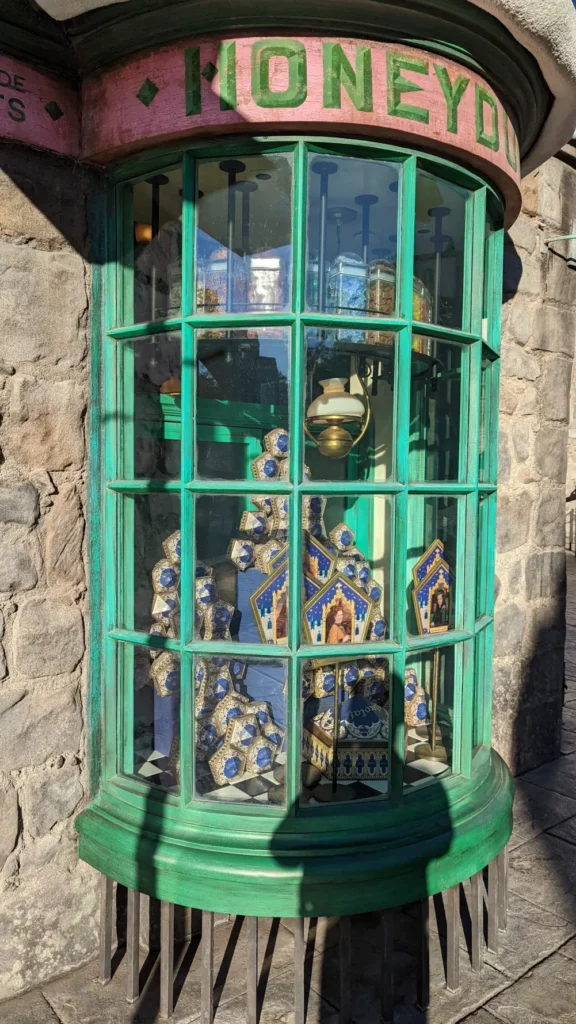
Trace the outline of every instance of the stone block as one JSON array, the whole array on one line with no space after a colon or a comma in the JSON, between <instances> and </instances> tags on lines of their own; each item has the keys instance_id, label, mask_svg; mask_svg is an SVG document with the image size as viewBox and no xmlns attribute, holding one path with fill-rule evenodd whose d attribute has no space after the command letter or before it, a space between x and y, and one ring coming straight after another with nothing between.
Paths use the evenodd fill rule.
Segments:
<instances>
[{"instance_id":1,"label":"stone block","mask_svg":"<svg viewBox=\"0 0 576 1024\"><path fill-rule=\"evenodd\" d=\"M562 309L547 303L537 305L534 312L532 348L555 353L562 353L572 358L574 351L574 335L576 328L576 318L575 311L571 309Z\"/></svg>"},{"instance_id":2,"label":"stone block","mask_svg":"<svg viewBox=\"0 0 576 1024\"><path fill-rule=\"evenodd\" d=\"M2 824L0 831L0 871L3 867L9 855L15 848L18 835L18 804L16 792L10 784L6 782L0 786L0 820Z\"/></svg>"},{"instance_id":3,"label":"stone block","mask_svg":"<svg viewBox=\"0 0 576 1024\"><path fill-rule=\"evenodd\" d=\"M511 458L509 440L502 427L499 432L498 445L498 479L501 484L507 483L510 479L511 465Z\"/></svg>"},{"instance_id":4,"label":"stone block","mask_svg":"<svg viewBox=\"0 0 576 1024\"><path fill-rule=\"evenodd\" d=\"M526 561L526 596L529 601L544 598L563 595L566 587L565 556L564 550L559 552L535 552L529 555Z\"/></svg>"},{"instance_id":5,"label":"stone block","mask_svg":"<svg viewBox=\"0 0 576 1024\"><path fill-rule=\"evenodd\" d=\"M77 835L71 830L65 831L61 834L55 830L37 839L28 838L20 852L20 882L27 881L32 876L36 879L39 873L48 869L51 876L53 873L62 874L73 871L78 859L77 852Z\"/></svg>"},{"instance_id":6,"label":"stone block","mask_svg":"<svg viewBox=\"0 0 576 1024\"><path fill-rule=\"evenodd\" d=\"M510 227L508 235L516 249L521 249L529 255L536 249L541 234L534 219L522 214L521 214L512 226Z\"/></svg>"},{"instance_id":7,"label":"stone block","mask_svg":"<svg viewBox=\"0 0 576 1024\"><path fill-rule=\"evenodd\" d=\"M543 476L563 485L566 478L567 459L566 438L566 431L558 427L542 424L537 434L535 444L535 458L537 467Z\"/></svg>"},{"instance_id":8,"label":"stone block","mask_svg":"<svg viewBox=\"0 0 576 1024\"><path fill-rule=\"evenodd\" d=\"M503 377L510 377L525 380L533 381L540 375L540 365L538 359L532 354L511 341L504 343L502 347L501 360L501 368Z\"/></svg>"},{"instance_id":9,"label":"stone block","mask_svg":"<svg viewBox=\"0 0 576 1024\"><path fill-rule=\"evenodd\" d=\"M8 668L5 650L2 644L0 644L0 680L2 680L7 676L8 672Z\"/></svg>"},{"instance_id":10,"label":"stone block","mask_svg":"<svg viewBox=\"0 0 576 1024\"><path fill-rule=\"evenodd\" d=\"M521 183L522 201L522 213L531 216L538 216L539 210L539 185L540 169L537 169L524 178Z\"/></svg>"},{"instance_id":11,"label":"stone block","mask_svg":"<svg viewBox=\"0 0 576 1024\"><path fill-rule=\"evenodd\" d=\"M530 383L525 383L516 408L516 414L523 417L536 415L537 411L537 395L535 386Z\"/></svg>"},{"instance_id":12,"label":"stone block","mask_svg":"<svg viewBox=\"0 0 576 1024\"><path fill-rule=\"evenodd\" d=\"M88 304L82 258L74 253L49 251L0 241L0 274L3 282L0 291L0 359L6 363L16 365L39 362L54 365L76 366L86 354L86 337L82 322L85 318Z\"/></svg>"},{"instance_id":13,"label":"stone block","mask_svg":"<svg viewBox=\"0 0 576 1024\"><path fill-rule=\"evenodd\" d=\"M37 838L44 835L58 822L63 821L72 815L83 796L83 789L80 779L80 767L74 766L38 772L27 781L22 792L22 799L24 826L30 835Z\"/></svg>"},{"instance_id":14,"label":"stone block","mask_svg":"<svg viewBox=\"0 0 576 1024\"><path fill-rule=\"evenodd\" d=\"M573 309L576 303L576 273L569 267L561 256L549 251L546 261L544 294L547 302L561 305Z\"/></svg>"},{"instance_id":15,"label":"stone block","mask_svg":"<svg viewBox=\"0 0 576 1024\"><path fill-rule=\"evenodd\" d=\"M0 483L0 522L11 522L33 527L39 515L39 501L37 489L29 482Z\"/></svg>"},{"instance_id":16,"label":"stone block","mask_svg":"<svg viewBox=\"0 0 576 1024\"><path fill-rule=\"evenodd\" d=\"M64 753L77 753L81 745L82 716L79 696L75 687L68 686L41 694L24 690L9 691L0 695L0 771L8 772L31 766L40 765L51 758Z\"/></svg>"},{"instance_id":17,"label":"stone block","mask_svg":"<svg viewBox=\"0 0 576 1024\"><path fill-rule=\"evenodd\" d=\"M5 146L0 156L0 230L2 234L34 239L48 247L62 247L67 243L78 251L82 251L86 243L86 210L85 193L91 189L91 178L86 172L86 168L44 152L36 152L29 147Z\"/></svg>"},{"instance_id":18,"label":"stone block","mask_svg":"<svg viewBox=\"0 0 576 1024\"><path fill-rule=\"evenodd\" d=\"M524 697L523 677L520 683L507 691L503 685L495 686L493 694L493 746L499 752L515 775L526 772L559 755L561 735L561 693L555 698L548 698L544 690L536 703ZM495 663L495 671L504 678L509 672L513 680L513 667L509 658L505 665ZM528 690L533 688L533 682L528 678L526 684ZM555 684L561 683L561 676L556 675ZM525 676L530 675L524 667ZM533 780L527 775L527 780Z\"/></svg>"},{"instance_id":19,"label":"stone block","mask_svg":"<svg viewBox=\"0 0 576 1024\"><path fill-rule=\"evenodd\" d=\"M539 501L536 520L536 529L535 540L537 544L550 547L558 547L563 546L564 542L566 501L563 492L560 488L547 488L541 496Z\"/></svg>"},{"instance_id":20,"label":"stone block","mask_svg":"<svg viewBox=\"0 0 576 1024\"><path fill-rule=\"evenodd\" d=\"M526 461L530 454L531 446L533 439L533 435L526 425L521 423L514 423L512 427L511 435L516 458L522 462Z\"/></svg>"},{"instance_id":21,"label":"stone block","mask_svg":"<svg viewBox=\"0 0 576 1024\"><path fill-rule=\"evenodd\" d=\"M84 460L84 446L83 425L86 403L81 387L74 381L49 382L39 381L29 377L17 376L13 382L10 406L10 431L7 445L11 455L22 465L52 471L81 468Z\"/></svg>"},{"instance_id":22,"label":"stone block","mask_svg":"<svg viewBox=\"0 0 576 1024\"><path fill-rule=\"evenodd\" d=\"M567 423L569 419L570 391L572 367L571 361L561 356L550 356L545 359L541 375L538 384L538 390L542 415L543 419Z\"/></svg>"},{"instance_id":23,"label":"stone block","mask_svg":"<svg viewBox=\"0 0 576 1024\"><path fill-rule=\"evenodd\" d=\"M13 537L10 533L4 531L0 537L0 592L13 592L26 591L35 587L38 579L38 574L31 557L31 545L26 539Z\"/></svg>"},{"instance_id":24,"label":"stone block","mask_svg":"<svg viewBox=\"0 0 576 1024\"><path fill-rule=\"evenodd\" d=\"M507 323L507 331L513 340L522 346L526 346L530 340L532 332L532 312L530 304L526 303L521 297L516 297L510 304L511 307Z\"/></svg>"},{"instance_id":25,"label":"stone block","mask_svg":"<svg viewBox=\"0 0 576 1024\"><path fill-rule=\"evenodd\" d=\"M74 871L51 872L48 885L44 872L35 880L32 875L24 886L3 896L0 907L0 998L10 998L24 989L35 987L50 979L81 966L96 955L98 898L96 872L80 862Z\"/></svg>"},{"instance_id":26,"label":"stone block","mask_svg":"<svg viewBox=\"0 0 576 1024\"><path fill-rule=\"evenodd\" d=\"M499 410L501 415L504 414L512 415L516 409L521 395L520 386L515 378L502 378L501 382L499 398Z\"/></svg>"},{"instance_id":27,"label":"stone block","mask_svg":"<svg viewBox=\"0 0 576 1024\"><path fill-rule=\"evenodd\" d=\"M62 603L47 597L32 598L20 608L15 621L13 637L15 668L19 674L31 678L71 673L78 665L84 652L84 635L82 615L76 606Z\"/></svg>"},{"instance_id":28,"label":"stone block","mask_svg":"<svg viewBox=\"0 0 576 1024\"><path fill-rule=\"evenodd\" d=\"M530 525L530 518L532 505L530 493L526 491L519 494L509 495L503 493L499 495L497 511L497 552L502 553L513 550L523 545L528 540Z\"/></svg>"},{"instance_id":29,"label":"stone block","mask_svg":"<svg viewBox=\"0 0 576 1024\"><path fill-rule=\"evenodd\" d=\"M84 533L84 521L80 500L75 488L71 485L64 485L55 499L52 509L46 517L46 570L49 584L65 583L73 586L81 583L84 577L82 559L82 545Z\"/></svg>"},{"instance_id":30,"label":"stone block","mask_svg":"<svg viewBox=\"0 0 576 1024\"><path fill-rule=\"evenodd\" d=\"M512 650L518 650L521 645L526 622L524 610L518 604L512 603L498 608L495 613L494 634L494 657L505 657Z\"/></svg>"}]
</instances>

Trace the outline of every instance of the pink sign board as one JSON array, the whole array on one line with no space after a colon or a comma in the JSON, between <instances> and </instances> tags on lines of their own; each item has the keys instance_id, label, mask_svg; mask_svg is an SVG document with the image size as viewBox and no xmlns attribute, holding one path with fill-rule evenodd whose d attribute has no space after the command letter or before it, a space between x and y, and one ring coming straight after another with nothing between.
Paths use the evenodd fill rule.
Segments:
<instances>
[{"instance_id":1,"label":"pink sign board","mask_svg":"<svg viewBox=\"0 0 576 1024\"><path fill-rule=\"evenodd\" d=\"M77 157L80 149L79 104L76 90L60 78L36 70L17 60L0 55L0 137L43 148L67 155Z\"/></svg>"},{"instance_id":2,"label":"pink sign board","mask_svg":"<svg viewBox=\"0 0 576 1024\"><path fill-rule=\"evenodd\" d=\"M510 197L517 193L520 160L516 135L504 108L486 81L466 68L428 52L387 43L342 38L245 36L191 39L147 53L88 77L83 87L82 157L102 162L146 145L174 140L197 134L207 135L259 130L301 130L397 139L411 145L419 140L451 156L459 156L490 175Z\"/></svg>"}]
</instances>

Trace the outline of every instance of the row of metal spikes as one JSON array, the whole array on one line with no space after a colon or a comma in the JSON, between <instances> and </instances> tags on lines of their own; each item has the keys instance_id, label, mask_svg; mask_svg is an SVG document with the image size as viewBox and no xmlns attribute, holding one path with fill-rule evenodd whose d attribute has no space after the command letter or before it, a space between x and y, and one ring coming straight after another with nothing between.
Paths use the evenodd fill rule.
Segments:
<instances>
[{"instance_id":1,"label":"row of metal spikes","mask_svg":"<svg viewBox=\"0 0 576 1024\"><path fill-rule=\"evenodd\" d=\"M487 891L487 951L498 953L498 934L507 928L507 889L508 857L506 848L488 866ZM160 994L159 1019L168 1019L174 1012L174 903L160 902ZM127 968L126 1001L131 1004L139 1000L140 944L140 892L127 889L126 958ZM446 921L446 988L453 993L459 990L460 884L443 892ZM394 1009L394 983L393 962L395 909L388 909L381 913L382 942L381 947L381 1024L392 1024ZM201 1024L214 1024L214 913L202 911ZM99 982L106 985L111 979L114 914L114 882L101 875L100 916ZM351 916L342 916L339 921L339 1024L351 1024ZM471 967L474 972L482 971L484 944L484 884L482 871L470 878ZM304 917L294 919L294 1024L305 1024L306 1010L305 977L306 942ZM258 1024L258 917L246 917L247 935L247 1024ZM429 945L430 897L419 903L421 948L418 960L417 1003L419 1009L427 1010L430 999Z\"/></svg>"}]
</instances>

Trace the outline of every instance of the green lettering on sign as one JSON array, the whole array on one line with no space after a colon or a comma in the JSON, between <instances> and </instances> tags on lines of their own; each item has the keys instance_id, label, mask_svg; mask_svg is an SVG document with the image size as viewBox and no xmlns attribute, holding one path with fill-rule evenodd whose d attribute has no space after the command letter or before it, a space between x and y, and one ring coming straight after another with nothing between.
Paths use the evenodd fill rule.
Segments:
<instances>
[{"instance_id":1,"label":"green lettering on sign","mask_svg":"<svg viewBox=\"0 0 576 1024\"><path fill-rule=\"evenodd\" d=\"M220 88L220 110L226 110L236 109L237 101L236 78L236 43L232 41L220 45L219 50Z\"/></svg>"},{"instance_id":2,"label":"green lettering on sign","mask_svg":"<svg viewBox=\"0 0 576 1024\"><path fill-rule=\"evenodd\" d=\"M470 79L459 74L452 83L447 69L443 66L438 64L434 64L434 69L443 93L446 104L446 127L448 132L454 133L458 133L458 107L469 83Z\"/></svg>"},{"instance_id":3,"label":"green lettering on sign","mask_svg":"<svg viewBox=\"0 0 576 1024\"><path fill-rule=\"evenodd\" d=\"M499 142L498 111L495 99L484 89L480 86L476 84L475 91L475 115L476 137L477 142L496 152L499 150ZM486 132L484 120L485 110L485 105L489 108L491 113L492 123L490 132Z\"/></svg>"},{"instance_id":4,"label":"green lettering on sign","mask_svg":"<svg viewBox=\"0 0 576 1024\"><path fill-rule=\"evenodd\" d=\"M515 140L514 133L512 130L512 138L510 138L510 134L511 128L508 116L503 109L503 129L505 150L506 158L508 163L515 172L517 169L517 162L515 150Z\"/></svg>"},{"instance_id":5,"label":"green lettering on sign","mask_svg":"<svg viewBox=\"0 0 576 1024\"><path fill-rule=\"evenodd\" d=\"M252 50L252 98L259 107L269 108L298 107L307 99L307 58L305 46L298 41L286 39L266 40L254 44ZM270 60L276 57L286 58L288 65L288 86L282 91L272 91L270 87Z\"/></svg>"},{"instance_id":6,"label":"green lettering on sign","mask_svg":"<svg viewBox=\"0 0 576 1024\"><path fill-rule=\"evenodd\" d=\"M201 88L200 65L200 46L193 46L185 49L184 53L185 73L185 111L187 117L201 113Z\"/></svg>"},{"instance_id":7,"label":"green lettering on sign","mask_svg":"<svg viewBox=\"0 0 576 1024\"><path fill-rule=\"evenodd\" d=\"M429 123L429 111L423 108L410 105L402 102L402 93L422 91L423 87L404 77L401 71L409 71L429 75L429 62L422 58L411 58L391 51L386 54L387 78L387 110L389 115L393 116L402 117L427 124Z\"/></svg>"},{"instance_id":8,"label":"green lettering on sign","mask_svg":"<svg viewBox=\"0 0 576 1024\"><path fill-rule=\"evenodd\" d=\"M357 111L373 111L372 90L372 65L370 48L356 45L355 50L355 71L339 43L323 43L323 74L324 78L323 103L325 108L341 108L341 94L343 86Z\"/></svg>"}]
</instances>

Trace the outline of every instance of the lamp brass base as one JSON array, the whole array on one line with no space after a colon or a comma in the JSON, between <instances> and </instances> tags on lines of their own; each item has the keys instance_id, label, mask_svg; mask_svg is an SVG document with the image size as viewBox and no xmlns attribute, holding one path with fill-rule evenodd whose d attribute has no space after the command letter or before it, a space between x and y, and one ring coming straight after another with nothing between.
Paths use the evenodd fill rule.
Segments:
<instances>
[{"instance_id":1,"label":"lamp brass base","mask_svg":"<svg viewBox=\"0 0 576 1024\"><path fill-rule=\"evenodd\" d=\"M433 751L430 743L423 743L416 746L414 752L417 758L431 760L448 763L448 754L446 748L441 744L436 744L436 745Z\"/></svg>"},{"instance_id":2,"label":"lamp brass base","mask_svg":"<svg viewBox=\"0 0 576 1024\"><path fill-rule=\"evenodd\" d=\"M326 783L315 787L312 794L314 799L323 802L346 802L354 799L356 794L351 786L336 785L335 789L331 783Z\"/></svg>"}]
</instances>

